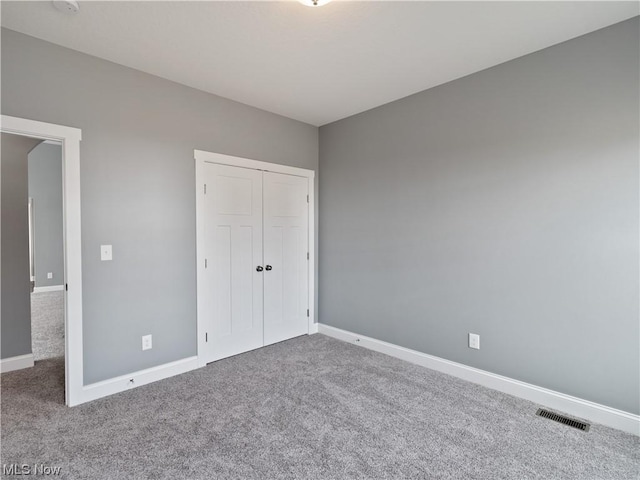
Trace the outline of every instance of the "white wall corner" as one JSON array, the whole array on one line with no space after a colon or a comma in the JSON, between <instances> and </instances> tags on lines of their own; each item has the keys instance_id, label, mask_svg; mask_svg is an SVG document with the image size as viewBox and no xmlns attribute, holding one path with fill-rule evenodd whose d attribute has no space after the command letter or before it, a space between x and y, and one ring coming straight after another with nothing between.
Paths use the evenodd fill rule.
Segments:
<instances>
[{"instance_id":1,"label":"white wall corner","mask_svg":"<svg viewBox=\"0 0 640 480\"><path fill-rule=\"evenodd\" d=\"M573 416L578 417L592 423L597 423L629 433L640 436L640 416L576 397L468 366L389 343L323 324L317 324L319 333L350 343L444 373L496 390L500 391Z\"/></svg>"},{"instance_id":2,"label":"white wall corner","mask_svg":"<svg viewBox=\"0 0 640 480\"><path fill-rule=\"evenodd\" d=\"M33 354L28 354L2 359L0 361L0 372L3 373L33 367L34 365L34 359Z\"/></svg>"}]
</instances>

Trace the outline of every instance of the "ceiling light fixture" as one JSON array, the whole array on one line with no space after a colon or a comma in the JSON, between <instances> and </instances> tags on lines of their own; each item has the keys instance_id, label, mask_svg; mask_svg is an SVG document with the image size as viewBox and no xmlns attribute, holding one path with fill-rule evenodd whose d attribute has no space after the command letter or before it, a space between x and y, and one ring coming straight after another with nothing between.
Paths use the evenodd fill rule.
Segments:
<instances>
[{"instance_id":1,"label":"ceiling light fixture","mask_svg":"<svg viewBox=\"0 0 640 480\"><path fill-rule=\"evenodd\" d=\"M66 14L73 15L77 14L79 10L79 6L77 1L73 0L53 0L53 4L56 9Z\"/></svg>"},{"instance_id":2,"label":"ceiling light fixture","mask_svg":"<svg viewBox=\"0 0 640 480\"><path fill-rule=\"evenodd\" d=\"M299 2L306 6L313 7L319 7L329 3L330 0L299 0Z\"/></svg>"}]
</instances>

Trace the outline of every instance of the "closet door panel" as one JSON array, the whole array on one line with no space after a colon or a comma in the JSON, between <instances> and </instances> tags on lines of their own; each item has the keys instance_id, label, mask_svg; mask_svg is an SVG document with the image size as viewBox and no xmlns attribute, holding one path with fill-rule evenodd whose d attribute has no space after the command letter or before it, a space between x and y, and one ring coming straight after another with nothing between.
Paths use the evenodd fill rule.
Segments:
<instances>
[{"instance_id":1,"label":"closet door panel","mask_svg":"<svg viewBox=\"0 0 640 480\"><path fill-rule=\"evenodd\" d=\"M306 178L268 172L263 174L264 212L264 260L265 264L264 287L264 335L265 345L274 343L308 333L308 262L307 258L308 246L308 182Z\"/></svg>"},{"instance_id":2,"label":"closet door panel","mask_svg":"<svg viewBox=\"0 0 640 480\"><path fill-rule=\"evenodd\" d=\"M205 196L205 253L207 264L205 276L207 312L207 362L213 361L263 346L263 274L255 269L262 264L262 173L255 170L207 163L206 168L207 192Z\"/></svg>"}]
</instances>

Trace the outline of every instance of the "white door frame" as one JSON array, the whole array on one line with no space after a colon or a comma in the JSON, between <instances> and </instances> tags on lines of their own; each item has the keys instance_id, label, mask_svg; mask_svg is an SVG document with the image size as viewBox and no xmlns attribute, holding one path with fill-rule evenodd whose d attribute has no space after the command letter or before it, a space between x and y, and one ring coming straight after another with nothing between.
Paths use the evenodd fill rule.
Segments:
<instances>
[{"instance_id":1,"label":"white door frame","mask_svg":"<svg viewBox=\"0 0 640 480\"><path fill-rule=\"evenodd\" d=\"M205 263L203 251L204 239L204 168L206 163L213 163L297 176L307 178L309 197L308 235L309 249L309 307L308 330L309 334L318 332L315 322L315 212L314 184L315 171L306 169L215 153L198 150L194 150L196 181L197 276L197 297L201 298L204 294L201 290L204 283ZM198 366L206 366L206 344L203 332L205 331L204 317L199 300L197 306L197 346Z\"/></svg>"},{"instance_id":2,"label":"white door frame","mask_svg":"<svg viewBox=\"0 0 640 480\"><path fill-rule=\"evenodd\" d=\"M82 283L81 232L80 161L80 143L82 135L81 129L20 118L1 115L0 132L47 140L62 142L63 172L63 211L64 279L68 289L65 293L65 403L70 406L82 403L83 384Z\"/></svg>"}]
</instances>

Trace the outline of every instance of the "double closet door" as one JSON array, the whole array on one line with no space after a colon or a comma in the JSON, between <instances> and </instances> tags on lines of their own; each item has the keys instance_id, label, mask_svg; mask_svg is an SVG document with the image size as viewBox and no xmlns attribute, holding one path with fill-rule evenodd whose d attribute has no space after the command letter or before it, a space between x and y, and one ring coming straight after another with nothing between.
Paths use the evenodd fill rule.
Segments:
<instances>
[{"instance_id":1,"label":"double closet door","mask_svg":"<svg viewBox=\"0 0 640 480\"><path fill-rule=\"evenodd\" d=\"M203 205L203 235L205 267L200 280L203 284L199 291L199 314L204 315L205 355L207 363L308 333L308 303L309 299L308 250L308 178L212 163L204 163L205 190Z\"/></svg>"}]
</instances>

